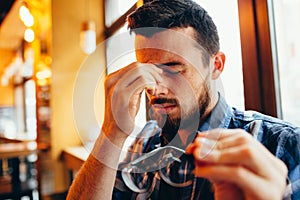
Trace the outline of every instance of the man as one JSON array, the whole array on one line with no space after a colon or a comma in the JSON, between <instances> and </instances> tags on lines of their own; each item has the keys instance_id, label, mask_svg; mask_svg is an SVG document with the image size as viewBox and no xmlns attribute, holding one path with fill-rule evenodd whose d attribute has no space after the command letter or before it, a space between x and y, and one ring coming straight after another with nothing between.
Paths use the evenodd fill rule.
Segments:
<instances>
[{"instance_id":1,"label":"man","mask_svg":"<svg viewBox=\"0 0 300 200\"><path fill-rule=\"evenodd\" d=\"M205 10L191 0L155 0L137 9L128 18L129 29L136 34L135 45L137 61L108 76L105 83L105 117L100 134L90 155L71 186L67 199L223 199L268 199L273 200L287 198L300 199L300 130L285 122L254 112L242 112L228 106L221 94L218 85L219 77L223 70L226 56L219 50L219 39L217 30L212 20ZM144 90L149 100L151 120L145 126L128 152L124 161L119 165L119 158L125 141L135 128L134 119L139 108L140 97Z\"/></svg>"}]
</instances>

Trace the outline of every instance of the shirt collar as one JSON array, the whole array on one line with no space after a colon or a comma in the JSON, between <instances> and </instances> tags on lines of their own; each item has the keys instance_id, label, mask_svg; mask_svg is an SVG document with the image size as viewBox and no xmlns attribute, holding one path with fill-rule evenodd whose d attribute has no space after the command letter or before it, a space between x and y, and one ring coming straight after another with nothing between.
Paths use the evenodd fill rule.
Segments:
<instances>
[{"instance_id":1,"label":"shirt collar","mask_svg":"<svg viewBox=\"0 0 300 200\"><path fill-rule=\"evenodd\" d=\"M231 107L227 104L224 98L219 94L219 98L217 103L208 117L199 127L198 130L201 131L205 131L216 128L228 128L232 115L233 115Z\"/></svg>"}]
</instances>

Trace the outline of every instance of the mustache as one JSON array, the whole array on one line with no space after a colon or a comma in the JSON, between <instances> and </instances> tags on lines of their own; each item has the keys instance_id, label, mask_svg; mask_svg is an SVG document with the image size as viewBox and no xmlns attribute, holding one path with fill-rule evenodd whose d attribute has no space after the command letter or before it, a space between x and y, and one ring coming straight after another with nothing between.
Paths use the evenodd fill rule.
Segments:
<instances>
[{"instance_id":1,"label":"mustache","mask_svg":"<svg viewBox=\"0 0 300 200\"><path fill-rule=\"evenodd\" d=\"M178 102L176 99L161 98L154 98L152 99L151 99L150 103L151 105L156 104L161 104L165 103L176 104L177 106Z\"/></svg>"}]
</instances>

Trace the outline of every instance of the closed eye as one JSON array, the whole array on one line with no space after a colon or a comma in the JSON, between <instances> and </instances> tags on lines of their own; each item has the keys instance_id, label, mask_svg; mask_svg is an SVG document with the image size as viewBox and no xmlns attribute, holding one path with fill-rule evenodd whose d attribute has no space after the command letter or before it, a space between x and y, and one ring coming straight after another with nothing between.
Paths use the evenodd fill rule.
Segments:
<instances>
[{"instance_id":1,"label":"closed eye","mask_svg":"<svg viewBox=\"0 0 300 200\"><path fill-rule=\"evenodd\" d=\"M159 67L167 74L172 75L178 74L182 72L182 68L177 66L181 66L181 63L179 62L169 62L167 63L156 65Z\"/></svg>"},{"instance_id":2,"label":"closed eye","mask_svg":"<svg viewBox=\"0 0 300 200\"><path fill-rule=\"evenodd\" d=\"M162 70L164 71L164 72L168 74L173 75L181 73L181 70L175 70L167 68Z\"/></svg>"},{"instance_id":3,"label":"closed eye","mask_svg":"<svg viewBox=\"0 0 300 200\"><path fill-rule=\"evenodd\" d=\"M162 64L164 66L174 66L182 64L178 62L170 62Z\"/></svg>"}]
</instances>

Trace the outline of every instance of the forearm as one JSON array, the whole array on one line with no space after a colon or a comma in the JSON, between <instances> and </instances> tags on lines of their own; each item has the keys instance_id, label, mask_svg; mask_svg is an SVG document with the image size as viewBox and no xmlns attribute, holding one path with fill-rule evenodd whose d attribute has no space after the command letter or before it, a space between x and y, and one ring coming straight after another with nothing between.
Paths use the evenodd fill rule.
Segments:
<instances>
[{"instance_id":1,"label":"forearm","mask_svg":"<svg viewBox=\"0 0 300 200\"><path fill-rule=\"evenodd\" d=\"M112 194L112 190L114 182L114 178L116 174L116 170L108 168L94 157L91 154L88 159L82 167L71 186L67 198L69 200L92 199L110 199Z\"/></svg>"},{"instance_id":2,"label":"forearm","mask_svg":"<svg viewBox=\"0 0 300 200\"><path fill-rule=\"evenodd\" d=\"M114 141L108 140L105 135L101 133L90 155L80 170L70 188L67 199L71 200L86 199L105 199L103 200L111 199L113 189L117 170L119 158L124 140L123 138L118 138Z\"/></svg>"}]
</instances>

